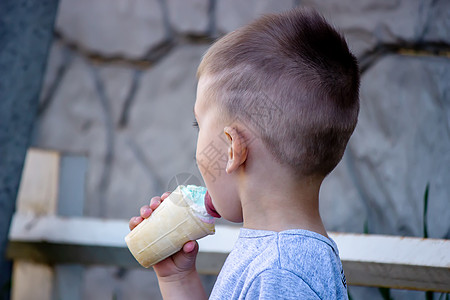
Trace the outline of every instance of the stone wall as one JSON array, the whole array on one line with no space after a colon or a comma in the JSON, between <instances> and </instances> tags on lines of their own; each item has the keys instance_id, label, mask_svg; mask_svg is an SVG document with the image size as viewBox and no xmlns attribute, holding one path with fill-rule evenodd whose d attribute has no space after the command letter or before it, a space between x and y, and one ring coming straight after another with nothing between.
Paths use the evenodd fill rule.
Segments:
<instances>
[{"instance_id":1,"label":"stone wall","mask_svg":"<svg viewBox=\"0 0 450 300\"><path fill-rule=\"evenodd\" d=\"M197 132L191 128L196 86L196 68L204 52L215 39L265 13L282 11L298 5L315 7L346 35L351 48L360 60L362 74L361 107L359 122L342 162L326 180L321 192L321 211L328 230L337 231L423 236L424 190L429 183L428 232L430 237L450 239L450 2L445 0L366 0L362 1L272 0L113 0L61 0L55 31L55 37L48 65L33 142L35 146L85 154L89 157L89 171L86 192L86 215L113 218L130 218L153 195L163 193L174 175L185 172L199 176L194 159ZM159 295L153 272L118 269L114 267L91 267L85 273L85 299L125 299L130 297L158 299ZM381 299L378 289L350 288L354 299ZM424 299L423 292L392 291L395 299ZM205 285L210 288L215 278L205 277Z\"/></svg>"}]
</instances>

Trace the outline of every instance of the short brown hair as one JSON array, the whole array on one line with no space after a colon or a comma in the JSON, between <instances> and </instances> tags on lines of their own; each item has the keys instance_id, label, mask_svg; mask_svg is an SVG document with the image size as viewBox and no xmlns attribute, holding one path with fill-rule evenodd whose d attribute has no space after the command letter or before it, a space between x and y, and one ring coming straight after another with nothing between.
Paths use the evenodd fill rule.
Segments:
<instances>
[{"instance_id":1,"label":"short brown hair","mask_svg":"<svg viewBox=\"0 0 450 300\"><path fill-rule=\"evenodd\" d=\"M205 75L213 78L210 88L214 91L214 98L229 116L247 122L260 136L263 142L278 162L291 166L295 174L304 176L315 175L325 176L334 169L342 157L348 141L356 125L359 108L359 71L357 61L349 50L345 39L314 10L297 8L281 14L266 15L218 40L206 53L198 69L198 77Z\"/></svg>"}]
</instances>

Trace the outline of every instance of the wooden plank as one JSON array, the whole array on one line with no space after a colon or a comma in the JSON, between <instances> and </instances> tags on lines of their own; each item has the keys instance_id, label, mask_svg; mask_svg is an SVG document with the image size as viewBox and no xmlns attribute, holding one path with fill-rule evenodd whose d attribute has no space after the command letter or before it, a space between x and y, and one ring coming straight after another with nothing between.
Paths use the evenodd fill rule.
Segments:
<instances>
[{"instance_id":1,"label":"wooden plank","mask_svg":"<svg viewBox=\"0 0 450 300\"><path fill-rule=\"evenodd\" d=\"M104 246L96 245L77 245L62 243L51 243L19 242L13 242L8 249L7 254L9 258L16 258L27 259L46 264L73 264L96 265L111 265L121 267L130 268L139 267L139 265L125 247Z\"/></svg>"},{"instance_id":2,"label":"wooden plank","mask_svg":"<svg viewBox=\"0 0 450 300\"><path fill-rule=\"evenodd\" d=\"M26 258L50 264L66 263L95 264L101 264L116 265L126 267L137 267L138 265L126 247L124 237L129 231L127 222L122 220L110 220L89 218L52 216L40 217L15 214L12 221L10 235L10 246L7 253L11 258Z\"/></svg>"},{"instance_id":3,"label":"wooden plank","mask_svg":"<svg viewBox=\"0 0 450 300\"><path fill-rule=\"evenodd\" d=\"M396 288L450 292L450 240L444 240L336 233L329 233L338 245L346 274L348 283L352 285L377 286ZM47 262L79 261L85 264L104 264L134 267L139 266L129 253L123 238L128 232L128 222L120 220L105 220L89 218L65 218L54 216L31 218L27 216L15 215L13 220L10 238L16 250L9 254L14 257L33 256L30 252L35 251L36 260L40 257ZM200 240L200 251L197 263L199 272L206 274L217 274L238 236L239 228L235 227L216 225L216 234Z\"/></svg>"},{"instance_id":4,"label":"wooden plank","mask_svg":"<svg viewBox=\"0 0 450 300\"><path fill-rule=\"evenodd\" d=\"M11 242L30 242L62 244L79 245L90 245L116 247L127 247L124 238L129 231L128 226L128 222L123 220L102 219L83 217L68 217L52 215L46 216L38 216L19 214L14 214L12 221L11 228L9 237Z\"/></svg>"},{"instance_id":5,"label":"wooden plank","mask_svg":"<svg viewBox=\"0 0 450 300\"><path fill-rule=\"evenodd\" d=\"M351 234L333 233L332 237L338 245L340 251L340 255L349 284L356 285L387 287L401 289L429 290L446 292L450 292L450 240L428 239L417 238L374 235Z\"/></svg>"},{"instance_id":6,"label":"wooden plank","mask_svg":"<svg viewBox=\"0 0 450 300\"><path fill-rule=\"evenodd\" d=\"M139 266L128 250L124 238L129 232L128 221L120 220L108 220L102 219L53 216L42 217L38 216L15 214L12 221L10 235L10 243L7 255L13 259L27 259L42 262L46 264L76 263L87 264L102 264L133 268ZM216 241L229 239L230 236L237 236L237 231L232 228L217 226L216 235L208 237L199 241L201 251L199 255L198 264L199 271L204 274L217 274L234 243L233 241L226 247L220 247L221 243ZM210 237L216 237L211 242ZM223 252L218 252L221 248Z\"/></svg>"},{"instance_id":7,"label":"wooden plank","mask_svg":"<svg viewBox=\"0 0 450 300\"><path fill-rule=\"evenodd\" d=\"M59 176L59 168L60 156L58 152L35 149L30 149L27 153L18 194L17 203L17 212L28 215L43 215L52 214L56 213ZM14 261L13 268L11 299L15 300L30 299L43 300L47 300L51 299L52 295L54 276L54 272L52 267L40 263L32 262L19 261Z\"/></svg>"},{"instance_id":8,"label":"wooden plank","mask_svg":"<svg viewBox=\"0 0 450 300\"><path fill-rule=\"evenodd\" d=\"M11 297L13 299L28 300L33 299L51 299L52 295L54 274L52 268L41 263L21 261L14 263L12 280L13 286ZM28 280L30 281L23 281Z\"/></svg>"},{"instance_id":9,"label":"wooden plank","mask_svg":"<svg viewBox=\"0 0 450 300\"><path fill-rule=\"evenodd\" d=\"M58 152L38 149L30 149L27 153L18 194L16 210L20 213L25 213L39 215L56 214L57 204L59 177L59 170L60 156Z\"/></svg>"}]
</instances>

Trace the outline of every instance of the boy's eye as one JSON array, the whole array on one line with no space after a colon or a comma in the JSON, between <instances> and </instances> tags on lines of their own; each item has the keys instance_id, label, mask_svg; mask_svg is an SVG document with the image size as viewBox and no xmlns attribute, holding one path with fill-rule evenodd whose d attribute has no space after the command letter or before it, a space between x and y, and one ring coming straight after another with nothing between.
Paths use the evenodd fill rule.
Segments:
<instances>
[{"instance_id":1,"label":"boy's eye","mask_svg":"<svg viewBox=\"0 0 450 300\"><path fill-rule=\"evenodd\" d=\"M197 131L199 128L198 123L195 119L192 124L195 129L196 127Z\"/></svg>"}]
</instances>

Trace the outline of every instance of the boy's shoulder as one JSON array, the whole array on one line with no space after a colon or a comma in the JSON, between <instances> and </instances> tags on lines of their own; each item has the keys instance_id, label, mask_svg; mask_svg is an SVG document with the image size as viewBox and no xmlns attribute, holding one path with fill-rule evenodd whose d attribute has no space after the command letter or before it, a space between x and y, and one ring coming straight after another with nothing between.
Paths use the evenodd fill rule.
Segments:
<instances>
[{"instance_id":1,"label":"boy's shoulder","mask_svg":"<svg viewBox=\"0 0 450 300\"><path fill-rule=\"evenodd\" d=\"M330 269L335 262L340 262L338 249L334 241L319 234L308 230L299 229L295 229L278 232L259 230L251 230L242 228L240 234L239 239L233 251L237 253L237 259L247 260L256 268L260 269L264 267L277 268L289 271L302 277L304 273L308 273L311 268L316 269Z\"/></svg>"},{"instance_id":2,"label":"boy's shoulder","mask_svg":"<svg viewBox=\"0 0 450 300\"><path fill-rule=\"evenodd\" d=\"M234 287L235 291L246 294L264 290L268 287L278 286L279 289L274 290L270 293L279 297L282 289L286 288L286 295L282 297L289 299L292 295L297 297L309 295L313 298L317 297L323 299L328 297L327 292L330 283L336 285L335 291L340 290L342 294L346 294L346 287L342 283L342 268L335 243L317 233L304 230L290 230L278 233L267 231L241 229L240 236L234 248L226 262L219 276L217 289ZM297 286L296 290L292 290L292 286Z\"/></svg>"}]
</instances>

